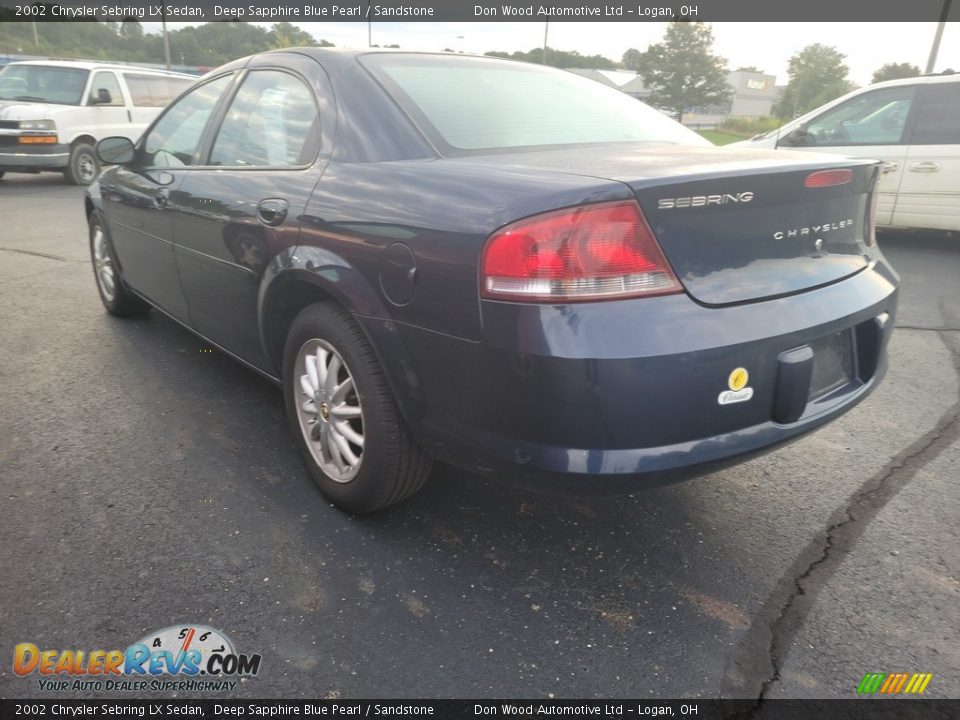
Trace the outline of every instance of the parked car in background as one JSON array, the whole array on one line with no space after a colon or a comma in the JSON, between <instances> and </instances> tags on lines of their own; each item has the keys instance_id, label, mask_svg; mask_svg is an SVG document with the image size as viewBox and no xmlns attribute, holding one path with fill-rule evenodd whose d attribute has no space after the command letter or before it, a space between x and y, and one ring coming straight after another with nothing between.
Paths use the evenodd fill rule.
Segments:
<instances>
[{"instance_id":1,"label":"parked car in background","mask_svg":"<svg viewBox=\"0 0 960 720\"><path fill-rule=\"evenodd\" d=\"M882 159L884 171L879 182L877 221L882 226L960 231L960 75L938 75L888 81L854 91L772 131L727 147L776 148L838 153L848 157Z\"/></svg>"},{"instance_id":2,"label":"parked car in background","mask_svg":"<svg viewBox=\"0 0 960 720\"><path fill-rule=\"evenodd\" d=\"M6 172L60 171L72 184L87 185L97 177L100 167L94 148L97 141L105 136L123 136L135 141L145 128L167 104L196 80L192 75L105 64L64 61L28 61L11 63L0 69L0 177Z\"/></svg>"},{"instance_id":3,"label":"parked car in background","mask_svg":"<svg viewBox=\"0 0 960 720\"><path fill-rule=\"evenodd\" d=\"M733 464L814 430L850 409L876 387L885 370L885 349L894 324L898 279L874 243L872 201L879 163L834 156L719 148L655 110L612 88L561 70L494 58L438 54L338 51L312 48L269 52L233 62L212 72L169 106L135 146L126 138L105 138L97 147L108 167L85 194L90 246L100 299L112 315L138 315L155 307L282 386L290 429L313 480L338 506L358 513L376 510L409 496L424 483L434 457L486 475L539 481L554 489L609 493L680 480Z\"/></svg>"}]
</instances>

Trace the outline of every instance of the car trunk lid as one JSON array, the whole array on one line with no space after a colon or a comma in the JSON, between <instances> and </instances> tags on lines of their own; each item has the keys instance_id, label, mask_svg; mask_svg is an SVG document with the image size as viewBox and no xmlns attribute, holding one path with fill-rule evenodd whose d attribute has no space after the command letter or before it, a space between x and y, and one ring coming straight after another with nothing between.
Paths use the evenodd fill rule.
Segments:
<instances>
[{"instance_id":1,"label":"car trunk lid","mask_svg":"<svg viewBox=\"0 0 960 720\"><path fill-rule=\"evenodd\" d=\"M864 243L870 199L877 171L876 162L807 153L668 146L646 147L612 145L505 154L459 159L455 162L494 162L505 167L555 171L620 181L630 187L668 260L688 293L701 304L718 306L757 301L792 294L836 282L867 267ZM810 188L808 179L817 172L841 169L850 171L848 181Z\"/></svg>"},{"instance_id":2,"label":"car trunk lid","mask_svg":"<svg viewBox=\"0 0 960 720\"><path fill-rule=\"evenodd\" d=\"M838 169L834 167L775 170L657 185L630 183L656 236L675 272L691 296L707 305L726 305L787 295L833 283L864 269L868 264L864 244L870 195L875 171L871 166L850 167L850 179L840 184L808 188L808 177L814 182L821 171Z\"/></svg>"}]
</instances>

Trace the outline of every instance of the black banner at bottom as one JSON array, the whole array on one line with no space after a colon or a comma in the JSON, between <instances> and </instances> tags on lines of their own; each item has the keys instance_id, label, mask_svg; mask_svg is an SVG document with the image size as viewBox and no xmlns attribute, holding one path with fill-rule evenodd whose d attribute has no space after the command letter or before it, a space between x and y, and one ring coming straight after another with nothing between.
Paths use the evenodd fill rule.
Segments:
<instances>
[{"instance_id":1,"label":"black banner at bottom","mask_svg":"<svg viewBox=\"0 0 960 720\"><path fill-rule=\"evenodd\" d=\"M601 720L683 718L698 720L736 720L754 718L820 720L952 719L960 717L960 700L879 699L825 700L766 700L759 703L749 700L510 700L223 700L201 699L150 700L2 699L0 703L0 720L48 718L299 718L303 717L337 719L362 718L435 718L441 720L455 720L465 718L594 718Z\"/></svg>"}]
</instances>

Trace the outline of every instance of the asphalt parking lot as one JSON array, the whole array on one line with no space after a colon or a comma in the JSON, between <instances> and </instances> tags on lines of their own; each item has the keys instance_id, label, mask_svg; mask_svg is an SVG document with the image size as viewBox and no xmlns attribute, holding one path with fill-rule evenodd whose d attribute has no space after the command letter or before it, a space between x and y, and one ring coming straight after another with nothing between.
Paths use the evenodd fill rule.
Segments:
<instances>
[{"instance_id":1,"label":"asphalt parking lot","mask_svg":"<svg viewBox=\"0 0 960 720\"><path fill-rule=\"evenodd\" d=\"M64 185L58 175L6 175L0 189L0 697L46 696L35 680L14 676L10 660L15 643L32 642L44 648L124 648L152 630L191 621L222 629L242 652L263 654L261 673L222 697L746 697L850 697L865 672L931 672L927 697L960 696L960 236L884 234L881 245L903 277L901 304L887 378L872 396L839 420L796 444L720 474L623 498L557 498L538 495L440 467L417 498L374 517L354 518L332 508L314 489L286 430L279 391L157 313L133 322L108 317L99 303L89 261L80 189Z\"/></svg>"}]
</instances>

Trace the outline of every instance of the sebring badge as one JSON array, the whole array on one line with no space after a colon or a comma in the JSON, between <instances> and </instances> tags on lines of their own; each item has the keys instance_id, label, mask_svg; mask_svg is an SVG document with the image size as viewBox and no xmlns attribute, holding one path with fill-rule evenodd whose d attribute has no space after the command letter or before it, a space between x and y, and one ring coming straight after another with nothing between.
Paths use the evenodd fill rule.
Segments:
<instances>
[{"instance_id":1,"label":"sebring badge","mask_svg":"<svg viewBox=\"0 0 960 720\"><path fill-rule=\"evenodd\" d=\"M754 192L750 191L746 191L733 194L723 194L694 196L671 198L663 198L658 200L658 209L688 208L691 207L702 207L714 205L724 205L732 203L748 203L754 199Z\"/></svg>"}]
</instances>

